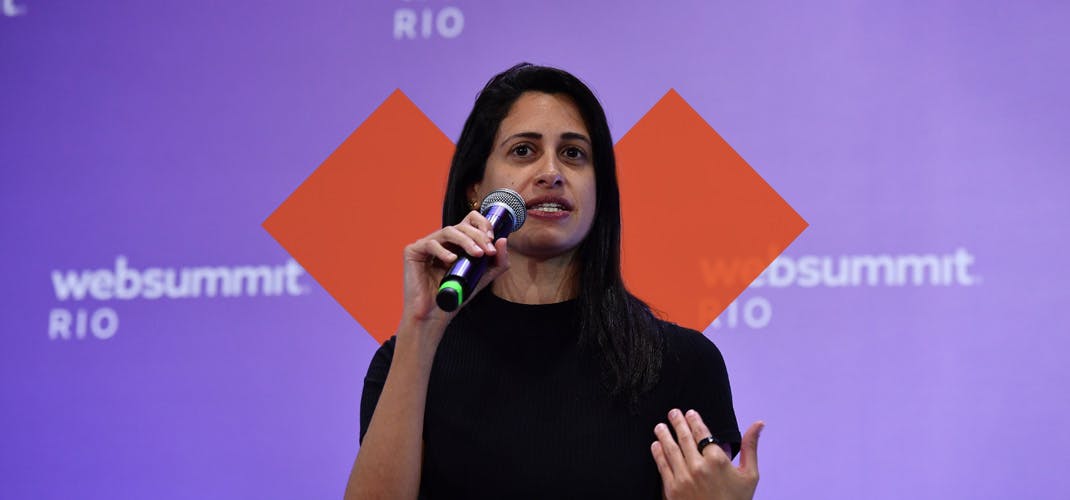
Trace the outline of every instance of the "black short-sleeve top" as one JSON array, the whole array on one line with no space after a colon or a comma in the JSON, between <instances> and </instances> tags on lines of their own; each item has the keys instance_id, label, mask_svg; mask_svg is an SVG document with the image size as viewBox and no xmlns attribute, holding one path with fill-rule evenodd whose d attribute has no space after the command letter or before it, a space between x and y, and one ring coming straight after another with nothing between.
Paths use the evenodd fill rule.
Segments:
<instances>
[{"instance_id":1,"label":"black short-sleeve top","mask_svg":"<svg viewBox=\"0 0 1070 500\"><path fill-rule=\"evenodd\" d=\"M629 408L607 393L601 362L579 344L577 301L538 305L516 304L497 297L488 290L472 300L448 326L436 354L429 383L423 433L424 451L420 490L420 498L661 498L661 481L650 451L655 424L666 421L671 408L697 410L713 435L738 453L740 440L725 363L718 348L702 334L664 321L659 326L665 341L665 356L657 385L642 398L638 408ZM375 354L366 375L361 405L360 436L363 440L390 368L395 339L391 338Z\"/></svg>"}]
</instances>

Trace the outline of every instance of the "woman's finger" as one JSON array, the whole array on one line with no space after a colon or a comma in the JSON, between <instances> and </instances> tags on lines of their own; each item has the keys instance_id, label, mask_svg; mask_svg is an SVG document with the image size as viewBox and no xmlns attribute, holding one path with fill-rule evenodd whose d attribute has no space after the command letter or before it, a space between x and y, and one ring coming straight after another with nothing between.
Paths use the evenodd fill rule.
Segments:
<instances>
[{"instance_id":1,"label":"woman's finger","mask_svg":"<svg viewBox=\"0 0 1070 500\"><path fill-rule=\"evenodd\" d=\"M493 267L496 272L494 275L495 277L509 268L509 256L507 239L503 237L496 240L494 244L495 252L495 260L493 263Z\"/></svg>"},{"instance_id":2,"label":"woman's finger","mask_svg":"<svg viewBox=\"0 0 1070 500\"><path fill-rule=\"evenodd\" d=\"M437 259L446 262L452 261L455 257L453 253L447 250L430 236L416 241L405 247L403 255L405 260L422 264L426 264L432 259Z\"/></svg>"},{"instance_id":3,"label":"woman's finger","mask_svg":"<svg viewBox=\"0 0 1070 500\"><path fill-rule=\"evenodd\" d=\"M476 228L485 233L489 233L492 238L493 234L493 227L490 223L479 211L472 210L465 218L462 222Z\"/></svg>"},{"instance_id":4,"label":"woman's finger","mask_svg":"<svg viewBox=\"0 0 1070 500\"><path fill-rule=\"evenodd\" d=\"M503 273L509 268L509 261L506 238L499 238L495 243L495 251L494 260L488 270L486 275L482 278L477 286L475 293L479 293L484 288L491 282Z\"/></svg>"},{"instance_id":5,"label":"woman's finger","mask_svg":"<svg viewBox=\"0 0 1070 500\"><path fill-rule=\"evenodd\" d=\"M659 441L654 441L651 446L651 452L656 463L660 475L662 479L663 484L667 484L673 481L674 476L664 451Z\"/></svg>"},{"instance_id":6,"label":"woman's finger","mask_svg":"<svg viewBox=\"0 0 1070 500\"><path fill-rule=\"evenodd\" d=\"M673 426L681 449L685 458L690 461L696 461L701 460L701 455L698 451L697 446L697 440L689 424L682 413L679 409L672 409L669 413L669 419Z\"/></svg>"},{"instance_id":7,"label":"woman's finger","mask_svg":"<svg viewBox=\"0 0 1070 500\"><path fill-rule=\"evenodd\" d=\"M429 238L424 249L424 253L435 258L444 263L448 264L453 262L457 257L457 255L446 248L439 242Z\"/></svg>"},{"instance_id":8,"label":"woman's finger","mask_svg":"<svg viewBox=\"0 0 1070 500\"><path fill-rule=\"evenodd\" d=\"M448 226L439 230L437 239L442 240L455 245L471 257L482 257L486 248L482 246L475 240L456 226Z\"/></svg>"},{"instance_id":9,"label":"woman's finger","mask_svg":"<svg viewBox=\"0 0 1070 500\"><path fill-rule=\"evenodd\" d=\"M752 424L745 433L742 440L740 455L740 471L753 478L757 479L758 475L758 465L757 450L758 440L761 432L764 428L764 422L759 421Z\"/></svg>"},{"instance_id":10,"label":"woman's finger","mask_svg":"<svg viewBox=\"0 0 1070 500\"><path fill-rule=\"evenodd\" d=\"M655 433L663 451L673 472L674 476L682 475L686 475L688 470L684 456L676 442L672 436L667 425L663 423L660 423L655 426Z\"/></svg>"},{"instance_id":11,"label":"woman's finger","mask_svg":"<svg viewBox=\"0 0 1070 500\"><path fill-rule=\"evenodd\" d=\"M495 251L492 238L488 236L487 232L480 229L475 226L467 224L460 224L455 227L463 233L470 237L473 241L477 242L486 253L493 255Z\"/></svg>"},{"instance_id":12,"label":"woman's finger","mask_svg":"<svg viewBox=\"0 0 1070 500\"><path fill-rule=\"evenodd\" d=\"M685 417L689 424L696 438L700 441L707 437L711 437L712 434L704 423L699 413L692 409L685 412ZM706 457L709 449L714 448L721 450L721 454L728 458L721 446L712 444L707 446L699 452Z\"/></svg>"}]
</instances>

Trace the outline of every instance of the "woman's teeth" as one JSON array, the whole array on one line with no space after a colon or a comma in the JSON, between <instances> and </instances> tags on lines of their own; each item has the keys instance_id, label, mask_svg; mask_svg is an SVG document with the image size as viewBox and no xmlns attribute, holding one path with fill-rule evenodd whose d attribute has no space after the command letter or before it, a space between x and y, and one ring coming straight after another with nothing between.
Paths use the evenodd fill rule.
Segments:
<instances>
[{"instance_id":1,"label":"woman's teeth","mask_svg":"<svg viewBox=\"0 0 1070 500\"><path fill-rule=\"evenodd\" d=\"M555 203L544 203L532 207L532 210L546 212L557 212L565 210L562 205Z\"/></svg>"}]
</instances>

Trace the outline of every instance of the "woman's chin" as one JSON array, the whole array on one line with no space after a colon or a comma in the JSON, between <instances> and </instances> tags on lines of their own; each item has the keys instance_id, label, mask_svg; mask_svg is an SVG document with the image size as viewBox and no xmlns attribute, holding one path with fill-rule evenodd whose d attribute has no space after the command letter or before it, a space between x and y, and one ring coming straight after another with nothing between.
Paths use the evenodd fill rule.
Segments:
<instances>
[{"instance_id":1,"label":"woman's chin","mask_svg":"<svg viewBox=\"0 0 1070 500\"><path fill-rule=\"evenodd\" d=\"M510 255L519 255L536 259L547 259L564 256L571 255L578 245L578 242L573 243L561 238L553 238L545 237L530 238L509 247Z\"/></svg>"}]
</instances>

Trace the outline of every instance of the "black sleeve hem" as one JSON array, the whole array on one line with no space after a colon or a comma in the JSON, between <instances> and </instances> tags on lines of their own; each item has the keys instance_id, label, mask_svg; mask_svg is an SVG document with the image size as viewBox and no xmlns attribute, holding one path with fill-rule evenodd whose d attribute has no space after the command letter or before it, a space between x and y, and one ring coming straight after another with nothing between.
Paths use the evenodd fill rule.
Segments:
<instances>
[{"instance_id":1,"label":"black sleeve hem","mask_svg":"<svg viewBox=\"0 0 1070 500\"><path fill-rule=\"evenodd\" d=\"M361 398L359 440L362 443L364 437L384 386L391 364L397 336L392 336L374 354L364 379L364 386Z\"/></svg>"}]
</instances>

